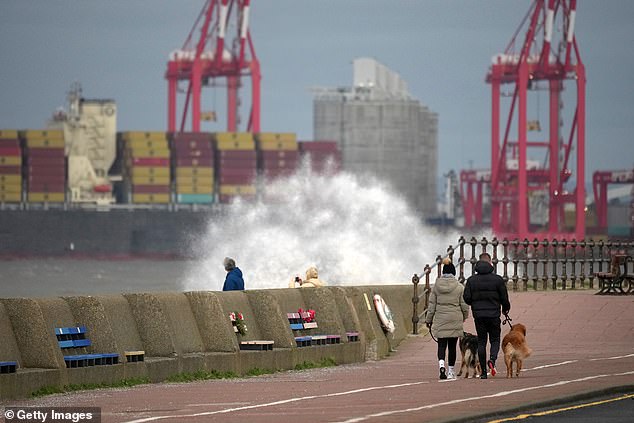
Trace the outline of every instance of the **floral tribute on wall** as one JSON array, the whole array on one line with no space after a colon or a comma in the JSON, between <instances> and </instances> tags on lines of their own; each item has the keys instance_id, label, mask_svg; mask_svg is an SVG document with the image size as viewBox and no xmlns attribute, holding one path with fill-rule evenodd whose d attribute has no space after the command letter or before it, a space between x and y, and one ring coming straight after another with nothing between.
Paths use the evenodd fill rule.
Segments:
<instances>
[{"instance_id":1,"label":"floral tribute on wall","mask_svg":"<svg viewBox=\"0 0 634 423\"><path fill-rule=\"evenodd\" d=\"M248 330L246 325L244 321L244 318L242 314L238 312L232 312L228 315L231 321L233 326L234 332L239 333L239 334L244 336L247 332Z\"/></svg>"},{"instance_id":2,"label":"floral tribute on wall","mask_svg":"<svg viewBox=\"0 0 634 423\"><path fill-rule=\"evenodd\" d=\"M312 309L304 310L301 308L299 308L298 311L304 323L310 323L314 321L315 319L315 311Z\"/></svg>"}]
</instances>

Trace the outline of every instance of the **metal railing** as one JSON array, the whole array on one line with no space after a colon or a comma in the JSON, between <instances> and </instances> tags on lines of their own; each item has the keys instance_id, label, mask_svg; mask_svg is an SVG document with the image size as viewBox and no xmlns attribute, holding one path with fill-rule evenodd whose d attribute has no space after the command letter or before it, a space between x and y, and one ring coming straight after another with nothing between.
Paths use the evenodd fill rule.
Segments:
<instances>
[{"instance_id":1,"label":"metal railing","mask_svg":"<svg viewBox=\"0 0 634 423\"><path fill-rule=\"evenodd\" d=\"M459 282L465 284L465 267L469 265L471 275L480 254L485 252L491 255L493 265L496 273L500 274L507 284L508 288L514 291L543 290L594 289L596 273L608 271L611 259L614 254L623 254L632 255L634 251L634 241L586 240L577 241L555 240L511 240L494 238L490 241L483 237L480 241L473 237L468 241L461 235L456 246L449 246L444 256L438 255L432 265L426 265L421 275L415 274L412 278L414 293L412 298L413 308L413 334L418 334L418 324L428 307L429 295L431 291L430 278L433 269L437 268L437 276L441 276L441 265L443 258L448 257L455 263ZM424 286L420 292L419 283L424 277ZM420 315L418 310L421 302L424 306ZM624 269L628 273L634 270Z\"/></svg>"}]
</instances>

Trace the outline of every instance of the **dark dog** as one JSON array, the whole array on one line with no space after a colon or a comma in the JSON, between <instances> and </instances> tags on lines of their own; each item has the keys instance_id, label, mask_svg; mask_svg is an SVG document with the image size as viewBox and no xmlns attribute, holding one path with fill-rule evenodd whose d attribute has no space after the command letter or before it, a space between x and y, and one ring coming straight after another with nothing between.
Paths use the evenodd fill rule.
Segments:
<instances>
[{"instance_id":1,"label":"dark dog","mask_svg":"<svg viewBox=\"0 0 634 423\"><path fill-rule=\"evenodd\" d=\"M532 351L527 345L525 335L526 337L526 327L522 324L516 324L511 326L511 330L504 336L502 344L502 349L507 370L507 378L513 378L513 363L515 363L516 371L514 376L519 377L523 364L523 360L531 355Z\"/></svg>"},{"instance_id":2,"label":"dark dog","mask_svg":"<svg viewBox=\"0 0 634 423\"><path fill-rule=\"evenodd\" d=\"M465 369L465 378L469 378L470 372L474 378L480 375L482 372L478 357L478 340L477 336L467 332L464 332L463 337L460 338L459 345L462 356L461 366L457 376L461 376Z\"/></svg>"}]
</instances>

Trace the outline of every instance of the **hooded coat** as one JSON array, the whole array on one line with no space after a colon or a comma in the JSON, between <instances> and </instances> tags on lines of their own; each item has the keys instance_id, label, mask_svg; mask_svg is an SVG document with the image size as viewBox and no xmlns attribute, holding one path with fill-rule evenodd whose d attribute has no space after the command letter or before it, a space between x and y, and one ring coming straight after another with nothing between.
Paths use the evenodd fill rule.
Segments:
<instances>
[{"instance_id":1,"label":"hooded coat","mask_svg":"<svg viewBox=\"0 0 634 423\"><path fill-rule=\"evenodd\" d=\"M506 315L510 310L510 305L507 288L503 278L494 273L494 267L488 261L478 261L473 269L477 273L468 278L464 288L464 301L471 306L474 318L500 318L500 308Z\"/></svg>"},{"instance_id":2,"label":"hooded coat","mask_svg":"<svg viewBox=\"0 0 634 423\"><path fill-rule=\"evenodd\" d=\"M462 337L464 332L463 323L467 318L469 314L469 308L463 298L463 287L453 275L445 274L437 279L430 296L428 308L426 316L426 323L432 323L431 333L437 338L455 338Z\"/></svg>"},{"instance_id":3,"label":"hooded coat","mask_svg":"<svg viewBox=\"0 0 634 423\"><path fill-rule=\"evenodd\" d=\"M319 279L317 269L314 267L309 267L306 271L306 277L299 287L304 288L321 287L327 285L323 280ZM294 278L289 284L289 288L293 288L296 286Z\"/></svg>"},{"instance_id":4,"label":"hooded coat","mask_svg":"<svg viewBox=\"0 0 634 423\"><path fill-rule=\"evenodd\" d=\"M227 273L225 281L223 287L223 291L238 290L244 290L244 282L241 270L237 266Z\"/></svg>"}]
</instances>

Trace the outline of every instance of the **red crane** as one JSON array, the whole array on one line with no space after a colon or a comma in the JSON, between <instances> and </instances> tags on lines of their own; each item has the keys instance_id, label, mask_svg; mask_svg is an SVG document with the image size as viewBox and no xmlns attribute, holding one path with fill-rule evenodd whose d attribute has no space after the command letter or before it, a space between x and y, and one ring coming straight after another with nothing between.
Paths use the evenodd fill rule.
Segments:
<instances>
[{"instance_id":1,"label":"red crane","mask_svg":"<svg viewBox=\"0 0 634 423\"><path fill-rule=\"evenodd\" d=\"M168 132L183 132L191 102L191 131L200 132L201 118L206 117L213 120L213 116L204 116L201 110L201 95L202 87L210 84L215 85L215 78L226 78L227 94L227 130L233 132L238 131L240 102L238 96L242 77L251 76L251 107L246 131L260 132L260 68L249 29L249 18L250 0L207 0L188 36L182 48L174 52L170 55L165 76L168 82ZM179 81L187 81L186 96L182 111L182 119L177 124L177 94ZM232 26L235 28L235 39L225 41ZM195 34L199 34L199 38L195 40ZM233 26L232 18L236 20Z\"/></svg>"},{"instance_id":2,"label":"red crane","mask_svg":"<svg viewBox=\"0 0 634 423\"><path fill-rule=\"evenodd\" d=\"M534 237L537 233L531 225L529 198L537 192L547 193L548 223L540 231L546 237L583 239L585 233L585 195L584 191L585 171L585 103L586 77L575 35L576 0L535 0L503 54L496 55L485 79L492 86L491 223L495 235L524 239ZM528 131L540 128L539 121L528 122L528 94L540 81L545 81L549 95L549 123L546 127L546 135L538 139L529 139ZM568 121L563 112L562 93L566 85L573 85L576 92ZM569 233L564 231L564 207L566 203L574 203L576 210L574 230ZM544 166L531 166L527 155L530 147L531 151L545 151ZM566 193L564 185L573 175L571 160L573 149L576 149L575 177L576 188ZM507 99L502 102L502 87L505 83L511 86ZM519 44L518 36L524 26L528 27L523 42ZM516 139L511 135L512 127L516 133Z\"/></svg>"},{"instance_id":3,"label":"red crane","mask_svg":"<svg viewBox=\"0 0 634 423\"><path fill-rule=\"evenodd\" d=\"M608 196L607 189L609 184L634 184L634 169L629 170L599 171L593 173L593 191L595 200L595 204L597 216L597 226L599 230L606 230L608 226L608 220L607 216L608 206Z\"/></svg>"}]
</instances>

